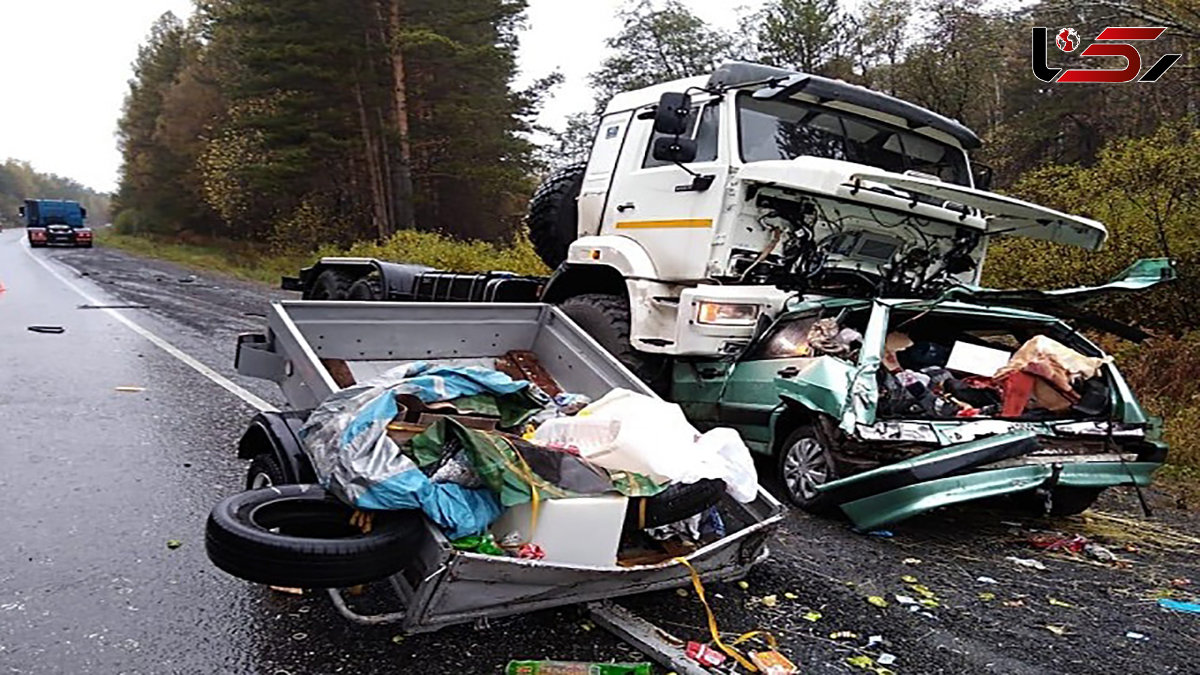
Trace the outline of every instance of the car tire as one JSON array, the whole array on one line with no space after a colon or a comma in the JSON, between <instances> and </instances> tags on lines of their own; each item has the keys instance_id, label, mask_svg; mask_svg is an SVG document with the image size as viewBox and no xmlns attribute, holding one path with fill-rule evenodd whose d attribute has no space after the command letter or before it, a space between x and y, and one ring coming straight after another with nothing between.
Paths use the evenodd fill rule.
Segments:
<instances>
[{"instance_id":1,"label":"car tire","mask_svg":"<svg viewBox=\"0 0 1200 675\"><path fill-rule=\"evenodd\" d=\"M718 503L725 492L725 483L721 480L703 479L691 484L674 483L655 496L644 498L631 498L628 503L625 525L627 531L656 527L684 520L707 510Z\"/></svg>"},{"instance_id":2,"label":"car tire","mask_svg":"<svg viewBox=\"0 0 1200 675\"><path fill-rule=\"evenodd\" d=\"M836 464L829 449L821 440L815 428L808 426L800 426L785 439L778 452L778 475L787 500L804 510L815 513L827 513L836 506L829 495L815 490L816 486L838 479Z\"/></svg>"},{"instance_id":3,"label":"car tire","mask_svg":"<svg viewBox=\"0 0 1200 675\"><path fill-rule=\"evenodd\" d=\"M665 394L668 388L666 360L658 355L648 354L634 349L631 343L631 319L628 303L623 297L607 294L585 294L569 298L560 304L562 311L640 379L660 394Z\"/></svg>"},{"instance_id":4,"label":"car tire","mask_svg":"<svg viewBox=\"0 0 1200 675\"><path fill-rule=\"evenodd\" d=\"M360 301L376 301L383 300L382 283L377 277L369 276L356 280L348 289L347 296L349 300Z\"/></svg>"},{"instance_id":5,"label":"car tire","mask_svg":"<svg viewBox=\"0 0 1200 675\"><path fill-rule=\"evenodd\" d=\"M261 453L252 458L246 477L246 490L253 490L276 486L286 485L292 483L277 458L271 453Z\"/></svg>"},{"instance_id":6,"label":"car tire","mask_svg":"<svg viewBox=\"0 0 1200 675\"><path fill-rule=\"evenodd\" d=\"M308 299L317 300L344 300L348 299L350 289L354 280L349 274L336 270L326 270L317 277Z\"/></svg>"},{"instance_id":7,"label":"car tire","mask_svg":"<svg viewBox=\"0 0 1200 675\"><path fill-rule=\"evenodd\" d=\"M527 219L530 239L538 255L546 265L552 269L556 268L566 259L569 246L578 237L578 208L577 204L587 164L579 163L563 167L550 174L540 185L531 199Z\"/></svg>"},{"instance_id":8,"label":"car tire","mask_svg":"<svg viewBox=\"0 0 1200 675\"><path fill-rule=\"evenodd\" d=\"M419 511L376 512L371 532L364 533L349 522L353 509L317 485L285 485L239 493L221 500L212 510L206 526L206 550L209 558L217 567L234 576L254 583L301 588L342 588L379 580L398 572L413 553L424 530Z\"/></svg>"}]
</instances>

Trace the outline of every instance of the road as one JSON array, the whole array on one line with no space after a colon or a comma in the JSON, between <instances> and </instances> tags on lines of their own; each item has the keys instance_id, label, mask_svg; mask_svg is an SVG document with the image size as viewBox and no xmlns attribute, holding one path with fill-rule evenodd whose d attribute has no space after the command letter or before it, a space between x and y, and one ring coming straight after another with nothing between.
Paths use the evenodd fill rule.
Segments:
<instances>
[{"instance_id":1,"label":"road","mask_svg":"<svg viewBox=\"0 0 1200 675\"><path fill-rule=\"evenodd\" d=\"M233 447L256 406L283 404L274 386L240 377L231 369L235 335L261 329L264 304L285 293L106 250L29 250L15 230L0 235L0 492L8 502L0 533L0 673L497 673L510 658L640 660L636 654L571 608L403 638L387 627L361 628L342 621L322 595L293 597L231 578L209 565L203 549L203 523L213 502L241 487L244 468ZM749 577L747 587L717 583L709 590L723 631L737 633L756 628L770 629L803 672L860 673L846 658L892 654L895 673L1195 672L1200 617L1163 612L1153 604L1157 593L1188 597L1199 581L1194 514L1167 495L1150 492L1154 527L1172 536L1148 536L1131 494L1113 494L1101 507L1134 525L1107 516L1056 522L1055 527L1102 541L1129 562L1126 566L1033 551L1024 541L1031 528L1048 526L1018 515L972 508L952 509L908 522L887 537L853 535L844 523L792 513L772 545L773 557ZM677 635L704 640L704 615L694 596L667 592L630 600L626 604ZM910 613L894 596L915 594L907 574L934 593L937 606ZM1048 570L1028 570L1004 559L1038 557ZM31 333L30 325L62 326L63 334ZM870 605L869 596L886 598L888 607ZM836 631L851 631L855 638L830 639Z\"/></svg>"}]
</instances>

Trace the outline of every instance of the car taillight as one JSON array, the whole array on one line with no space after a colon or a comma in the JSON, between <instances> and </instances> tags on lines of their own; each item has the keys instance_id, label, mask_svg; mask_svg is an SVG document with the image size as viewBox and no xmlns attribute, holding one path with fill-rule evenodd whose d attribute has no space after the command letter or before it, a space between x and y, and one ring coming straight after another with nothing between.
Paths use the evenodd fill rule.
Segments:
<instances>
[{"instance_id":1,"label":"car taillight","mask_svg":"<svg viewBox=\"0 0 1200 675\"><path fill-rule=\"evenodd\" d=\"M89 230L77 230L77 236L81 238L91 238L93 233Z\"/></svg>"}]
</instances>

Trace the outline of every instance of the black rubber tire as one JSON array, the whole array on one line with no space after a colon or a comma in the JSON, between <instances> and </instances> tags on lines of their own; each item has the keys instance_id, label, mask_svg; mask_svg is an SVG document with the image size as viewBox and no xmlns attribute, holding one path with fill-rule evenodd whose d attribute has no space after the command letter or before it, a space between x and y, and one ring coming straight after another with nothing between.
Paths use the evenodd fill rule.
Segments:
<instances>
[{"instance_id":1,"label":"black rubber tire","mask_svg":"<svg viewBox=\"0 0 1200 675\"><path fill-rule=\"evenodd\" d=\"M355 280L352 276L344 272L336 270L326 270L319 275L314 283L309 297L304 299L321 300L348 300L349 290Z\"/></svg>"},{"instance_id":2,"label":"black rubber tire","mask_svg":"<svg viewBox=\"0 0 1200 675\"><path fill-rule=\"evenodd\" d=\"M829 494L805 490L802 478L808 463L815 460L817 464L814 468L824 479L811 481L818 485L838 479L836 464L826 444L822 442L815 428L805 425L797 428L786 438L778 450L778 475L784 494L788 501L800 508L813 513L823 514L831 511L837 506ZM813 454L804 454L805 448L810 448ZM795 471L795 479L790 481L789 477Z\"/></svg>"},{"instance_id":3,"label":"black rubber tire","mask_svg":"<svg viewBox=\"0 0 1200 675\"><path fill-rule=\"evenodd\" d=\"M247 471L245 490L253 490L268 487L286 485L292 483L288 478L286 473L273 453L262 453L253 457Z\"/></svg>"},{"instance_id":4,"label":"black rubber tire","mask_svg":"<svg viewBox=\"0 0 1200 675\"><path fill-rule=\"evenodd\" d=\"M578 325L639 378L661 395L665 395L669 388L667 361L663 356L645 353L634 349L631 343L631 318L627 300L620 296L605 294L585 294L565 299L559 307Z\"/></svg>"},{"instance_id":5,"label":"black rubber tire","mask_svg":"<svg viewBox=\"0 0 1200 675\"><path fill-rule=\"evenodd\" d=\"M625 525L627 531L660 526L676 522L703 512L719 502L725 491L725 481L710 479L704 479L691 484L676 483L669 486L662 492L650 498L631 498L628 503ZM641 522L641 504L645 501L645 521Z\"/></svg>"},{"instance_id":6,"label":"black rubber tire","mask_svg":"<svg viewBox=\"0 0 1200 675\"><path fill-rule=\"evenodd\" d=\"M348 300L361 301L378 301L383 299L382 285L380 280L376 277L372 276L368 276L357 280L350 286L347 295Z\"/></svg>"},{"instance_id":7,"label":"black rubber tire","mask_svg":"<svg viewBox=\"0 0 1200 675\"><path fill-rule=\"evenodd\" d=\"M1047 512L1043 494L1033 491L1019 495L1020 501L1028 511L1036 515L1056 517L1077 515L1089 509L1102 493L1105 488L1090 488L1063 486L1052 487L1051 502L1051 508Z\"/></svg>"},{"instance_id":8,"label":"black rubber tire","mask_svg":"<svg viewBox=\"0 0 1200 675\"><path fill-rule=\"evenodd\" d=\"M582 186L586 164L580 163L566 166L554 171L544 180L531 198L527 220L530 239L537 253L544 263L552 269L557 268L566 259L569 246L578 236L578 211L577 200Z\"/></svg>"},{"instance_id":9,"label":"black rubber tire","mask_svg":"<svg viewBox=\"0 0 1200 675\"><path fill-rule=\"evenodd\" d=\"M372 532L365 534L349 523L352 509L317 485L285 485L240 493L221 500L212 510L206 526L206 550L209 558L217 567L236 577L257 583L298 588L342 588L379 580L399 571L411 554L424 528L418 511L379 512L375 514Z\"/></svg>"}]
</instances>

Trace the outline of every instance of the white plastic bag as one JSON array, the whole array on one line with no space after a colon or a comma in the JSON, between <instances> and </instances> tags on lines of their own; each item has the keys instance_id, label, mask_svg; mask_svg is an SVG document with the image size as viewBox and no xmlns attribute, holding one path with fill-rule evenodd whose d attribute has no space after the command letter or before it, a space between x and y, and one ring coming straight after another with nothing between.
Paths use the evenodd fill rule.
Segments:
<instances>
[{"instance_id":1,"label":"white plastic bag","mask_svg":"<svg viewBox=\"0 0 1200 675\"><path fill-rule=\"evenodd\" d=\"M574 418L558 421L564 425L575 419L582 425L588 420L612 420L620 423L615 440L590 454L586 448L580 448L582 454L591 462L606 469L644 474L659 482L693 483L703 479L719 479L724 481L731 496L743 503L753 501L758 491L757 474L749 450L735 430L724 428L714 429L702 435L686 419L678 405L623 389L617 389L585 408Z\"/></svg>"}]
</instances>

